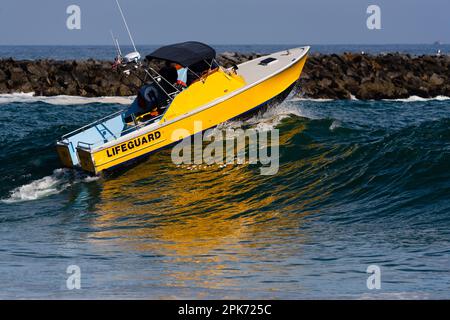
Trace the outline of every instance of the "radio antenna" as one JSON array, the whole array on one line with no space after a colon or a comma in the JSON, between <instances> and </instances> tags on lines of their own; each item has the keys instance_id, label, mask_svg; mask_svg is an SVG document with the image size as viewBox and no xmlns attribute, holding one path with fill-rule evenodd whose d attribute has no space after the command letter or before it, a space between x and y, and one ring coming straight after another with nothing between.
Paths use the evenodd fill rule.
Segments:
<instances>
[{"instance_id":1,"label":"radio antenna","mask_svg":"<svg viewBox=\"0 0 450 320\"><path fill-rule=\"evenodd\" d=\"M126 20L121 7L118 0L116 0L116 3L120 12L125 26L129 36L135 52L137 52L137 50L132 36L130 31Z\"/></svg>"},{"instance_id":2,"label":"radio antenna","mask_svg":"<svg viewBox=\"0 0 450 320\"><path fill-rule=\"evenodd\" d=\"M120 46L118 40L114 35L112 30L110 30L111 35L114 45L115 45L118 56L122 56L122 54Z\"/></svg>"}]
</instances>

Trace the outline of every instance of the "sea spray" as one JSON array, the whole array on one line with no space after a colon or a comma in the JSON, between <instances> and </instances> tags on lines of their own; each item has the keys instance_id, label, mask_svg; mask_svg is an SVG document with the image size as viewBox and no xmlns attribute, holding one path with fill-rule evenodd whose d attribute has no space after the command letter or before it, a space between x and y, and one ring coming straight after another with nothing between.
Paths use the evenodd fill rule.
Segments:
<instances>
[{"instance_id":1,"label":"sea spray","mask_svg":"<svg viewBox=\"0 0 450 320\"><path fill-rule=\"evenodd\" d=\"M2 202L8 204L35 200L50 196L51 195L57 194L65 190L74 184L82 182L88 183L100 179L97 177L86 176L85 174L70 169L61 168L55 169L52 175L41 178L24 185L18 187L12 190L8 198L0 200Z\"/></svg>"}]
</instances>

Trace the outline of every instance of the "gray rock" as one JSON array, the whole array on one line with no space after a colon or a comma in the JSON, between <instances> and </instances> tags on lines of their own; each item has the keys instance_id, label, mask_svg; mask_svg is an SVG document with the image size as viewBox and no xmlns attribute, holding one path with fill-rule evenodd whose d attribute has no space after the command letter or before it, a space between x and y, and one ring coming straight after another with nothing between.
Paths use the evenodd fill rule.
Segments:
<instances>
[{"instance_id":1,"label":"gray rock","mask_svg":"<svg viewBox=\"0 0 450 320\"><path fill-rule=\"evenodd\" d=\"M445 80L441 77L435 73L432 73L434 74L430 77L429 81L432 85L439 86L443 84Z\"/></svg>"}]
</instances>

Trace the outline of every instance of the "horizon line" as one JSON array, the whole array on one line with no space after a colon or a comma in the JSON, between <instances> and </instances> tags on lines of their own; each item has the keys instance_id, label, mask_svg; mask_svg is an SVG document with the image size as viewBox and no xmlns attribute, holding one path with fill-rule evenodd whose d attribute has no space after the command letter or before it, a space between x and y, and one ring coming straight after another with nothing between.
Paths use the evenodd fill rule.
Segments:
<instances>
[{"instance_id":1,"label":"horizon line","mask_svg":"<svg viewBox=\"0 0 450 320\"><path fill-rule=\"evenodd\" d=\"M249 44L241 43L208 43L208 45L213 46L289 46L293 45L312 46L353 46L357 45L362 46L372 46L395 45L449 45L450 43L370 43L314 43L316 44L311 43L307 44L307 43L256 43ZM114 47L114 44L0 44L0 47L5 46L59 46L63 47L92 46L97 46ZM166 43L161 43L157 44L136 44L136 46L163 46L168 44ZM128 46L132 47L132 44L122 44L121 46Z\"/></svg>"}]
</instances>

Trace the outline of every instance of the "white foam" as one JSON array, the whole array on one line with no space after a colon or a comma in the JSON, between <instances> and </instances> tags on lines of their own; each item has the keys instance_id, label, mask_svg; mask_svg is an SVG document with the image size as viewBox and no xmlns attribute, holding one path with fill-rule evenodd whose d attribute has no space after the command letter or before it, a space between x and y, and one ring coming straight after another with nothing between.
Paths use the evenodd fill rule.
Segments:
<instances>
[{"instance_id":1,"label":"white foam","mask_svg":"<svg viewBox=\"0 0 450 320\"><path fill-rule=\"evenodd\" d=\"M122 97L109 96L101 97L91 97L71 96L63 95L47 97L43 96L35 96L33 91L28 93L20 93L4 94L0 94L0 104L15 103L13 102L25 103L42 102L54 105L71 105L90 104L94 103L115 104L122 104L127 105L133 102L136 96Z\"/></svg>"},{"instance_id":2,"label":"white foam","mask_svg":"<svg viewBox=\"0 0 450 320\"><path fill-rule=\"evenodd\" d=\"M115 96L91 97L73 96L63 95L47 97L45 96L35 96L33 91L26 93L22 93L0 94L0 104L4 104L18 102L27 103L42 102L54 105L74 105L98 103L111 104L119 104L128 105L132 103L136 96L121 97ZM438 96L431 98L424 98L417 96L411 96L411 97L399 99L383 99L383 101L414 102L438 100L436 101L441 101L450 100L450 97L444 96ZM295 97L287 101L289 102L305 101L318 102L328 102L335 101L334 99L310 98ZM350 101L359 101L355 96L351 95Z\"/></svg>"},{"instance_id":3,"label":"white foam","mask_svg":"<svg viewBox=\"0 0 450 320\"><path fill-rule=\"evenodd\" d=\"M450 97L444 96L438 96L431 98L425 98L417 96L410 96L410 97L402 99L385 99L382 101L386 101L405 102L416 102L435 101L441 101L450 100Z\"/></svg>"},{"instance_id":4,"label":"white foam","mask_svg":"<svg viewBox=\"0 0 450 320\"><path fill-rule=\"evenodd\" d=\"M415 102L434 101L443 101L450 100L450 97L440 95L435 97L429 98L425 98L417 96L414 95L407 98L397 99L382 99L382 101L386 101L405 102ZM338 100L330 99L325 99L303 98L297 97L290 100L288 101L294 102L301 101L322 102L327 102L336 101ZM354 95L351 95L350 101L361 101L354 96ZM370 100L373 101L375 100Z\"/></svg>"},{"instance_id":5,"label":"white foam","mask_svg":"<svg viewBox=\"0 0 450 320\"><path fill-rule=\"evenodd\" d=\"M67 182L62 179L65 173L65 169L56 169L51 176L47 176L43 178L33 181L30 183L16 188L10 192L10 197L1 201L5 203L11 203L34 200L54 194L58 193L63 190L67 187Z\"/></svg>"},{"instance_id":6,"label":"white foam","mask_svg":"<svg viewBox=\"0 0 450 320\"><path fill-rule=\"evenodd\" d=\"M80 182L84 182L88 183L99 179L99 177L94 177L86 176L81 173L75 172L69 169L56 169L51 175L31 182L22 186L16 188L11 191L8 198L0 200L1 202L9 204L40 199L48 196L60 193L72 185Z\"/></svg>"},{"instance_id":7,"label":"white foam","mask_svg":"<svg viewBox=\"0 0 450 320\"><path fill-rule=\"evenodd\" d=\"M336 120L334 120L330 126L329 129L330 131L334 131L336 129L341 127L342 125L342 123L340 121Z\"/></svg>"},{"instance_id":8,"label":"white foam","mask_svg":"<svg viewBox=\"0 0 450 320\"><path fill-rule=\"evenodd\" d=\"M269 131L273 129L280 124L282 120L290 117L293 115L303 117L305 117L300 108L296 105L290 103L290 101L286 101L279 105L278 106L270 107L264 112L257 113L256 115L244 121L239 120L229 121L224 123L217 126L217 130L238 129L244 127L249 127L257 130L258 131Z\"/></svg>"},{"instance_id":9,"label":"white foam","mask_svg":"<svg viewBox=\"0 0 450 320\"><path fill-rule=\"evenodd\" d=\"M101 178L98 176L88 176L82 180L84 181L82 182L86 182L87 183L99 180Z\"/></svg>"},{"instance_id":10,"label":"white foam","mask_svg":"<svg viewBox=\"0 0 450 320\"><path fill-rule=\"evenodd\" d=\"M293 115L301 117L305 116L300 108L296 105L289 102L291 101L286 101L274 107L269 107L264 113L259 113L245 121L245 123L251 126L255 126L266 127L263 125L268 125L272 128L278 125L282 120L290 117Z\"/></svg>"},{"instance_id":11,"label":"white foam","mask_svg":"<svg viewBox=\"0 0 450 320\"><path fill-rule=\"evenodd\" d=\"M289 101L293 102L302 101L321 102L328 102L335 101L334 99L320 98L307 98L299 97L295 97L289 100Z\"/></svg>"},{"instance_id":12,"label":"white foam","mask_svg":"<svg viewBox=\"0 0 450 320\"><path fill-rule=\"evenodd\" d=\"M236 129L246 129L250 128L260 132L265 132L270 131L276 127L284 119L288 118L293 115L305 117L298 105L293 104L286 101L274 107L270 107L264 112L259 112L252 117L243 121L241 120L233 120L222 123L210 131L208 130L204 136L210 139L213 135L219 142L223 139L230 139L237 138L241 133ZM225 136L222 131L227 131Z\"/></svg>"}]
</instances>

